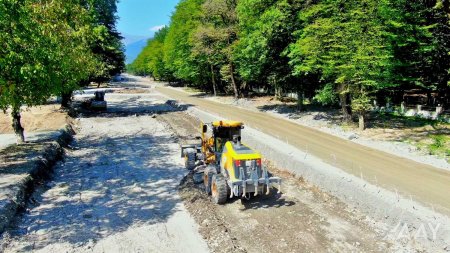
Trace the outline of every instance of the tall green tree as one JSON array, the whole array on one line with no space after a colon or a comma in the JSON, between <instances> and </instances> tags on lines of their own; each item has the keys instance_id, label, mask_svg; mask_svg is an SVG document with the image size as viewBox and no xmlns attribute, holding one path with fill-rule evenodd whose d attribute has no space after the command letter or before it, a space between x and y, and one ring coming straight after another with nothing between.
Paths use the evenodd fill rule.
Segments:
<instances>
[{"instance_id":1,"label":"tall green tree","mask_svg":"<svg viewBox=\"0 0 450 253\"><path fill-rule=\"evenodd\" d=\"M282 89L294 91L301 93L304 88L305 80L302 82L306 77L299 78L292 75L292 67L288 64L289 60L285 52L289 45L295 41L294 32L299 29L299 23L297 19L298 12L302 6L303 1L273 0L243 0L238 3L237 10L239 22L239 35L240 39L235 50L235 57L238 63L238 71L240 75L245 82L257 84L259 87L269 84L276 94L281 95ZM302 98L302 94L299 94L299 98Z\"/></svg>"},{"instance_id":2,"label":"tall green tree","mask_svg":"<svg viewBox=\"0 0 450 253\"><path fill-rule=\"evenodd\" d=\"M129 68L132 73L142 75L149 74L154 78L160 80L171 81L173 78L171 72L167 68L164 62L164 42L168 31L168 27L165 27L160 30L156 32L154 38L148 40L146 47L143 49L136 59L130 66Z\"/></svg>"},{"instance_id":3,"label":"tall green tree","mask_svg":"<svg viewBox=\"0 0 450 253\"><path fill-rule=\"evenodd\" d=\"M198 26L192 38L193 44L192 55L197 58L204 58L210 67L210 76L212 85L213 95L216 96L219 88L218 84L220 76L219 70L226 60L225 56L222 52L223 47L222 43L224 35L219 31L209 24L204 23Z\"/></svg>"},{"instance_id":4,"label":"tall green tree","mask_svg":"<svg viewBox=\"0 0 450 253\"><path fill-rule=\"evenodd\" d=\"M33 106L44 103L51 95L59 94L68 87L89 76L90 70L95 68L96 63L95 59L84 43L85 39L85 33L90 31L89 25L86 26L87 14L77 1L42 1L24 0L20 1L9 0L0 2L0 41L2 45L0 52L0 108L4 110L10 109L13 120L13 127L16 134L18 143L24 142L24 130L20 121L21 117L20 112L22 105Z\"/></svg>"},{"instance_id":5,"label":"tall green tree","mask_svg":"<svg viewBox=\"0 0 450 253\"><path fill-rule=\"evenodd\" d=\"M208 66L203 59L195 56L192 52L194 45L192 40L193 34L199 25L202 14L201 6L204 1L202 0L182 0L176 7L176 9L171 18L169 29L164 42L164 62L168 70L173 73L174 77L184 82L200 86L205 86L208 82L209 78L207 74L209 69Z\"/></svg>"},{"instance_id":6,"label":"tall green tree","mask_svg":"<svg viewBox=\"0 0 450 253\"><path fill-rule=\"evenodd\" d=\"M296 75L303 75L310 72L319 73L332 84L339 96L343 114L346 119L350 121L350 107L359 114L360 128L365 129L365 114L370 106L370 99L374 92L393 85L390 79L392 71L392 64L393 52L389 42L386 25L386 11L389 7L388 1L374 1L368 0L356 1L338 1L324 0L306 7L300 14L300 20L305 26L297 32L298 40L291 46L289 55Z\"/></svg>"},{"instance_id":7,"label":"tall green tree","mask_svg":"<svg viewBox=\"0 0 450 253\"><path fill-rule=\"evenodd\" d=\"M230 82L235 98L239 97L240 89L236 74L235 60L233 54L236 45L238 40L238 22L236 10L237 2L236 0L207 0L202 4L204 33L206 34L211 43L215 44L215 47L223 57L213 57L212 59L218 60L217 64L209 64L212 65L220 65L220 73L224 81ZM224 58L225 63L221 62Z\"/></svg>"},{"instance_id":8,"label":"tall green tree","mask_svg":"<svg viewBox=\"0 0 450 253\"><path fill-rule=\"evenodd\" d=\"M118 17L117 16L117 4L118 0L83 0L85 8L89 11L93 26L98 27L96 40L91 41L90 48L103 63L103 69L99 70L96 75L91 77L91 81L101 82L109 80L113 76L119 74L125 70L125 62L124 47L121 41L122 37L117 30L116 25Z\"/></svg>"},{"instance_id":9,"label":"tall green tree","mask_svg":"<svg viewBox=\"0 0 450 253\"><path fill-rule=\"evenodd\" d=\"M395 10L391 18L393 38L392 42L394 46L396 67L395 72L395 81L400 84L402 90L413 89L422 89L430 95L431 91L436 91L440 92L442 97L449 92L448 88L450 61L450 31L448 11L449 5L448 1L428 1L424 0L416 1L397 0L392 2Z\"/></svg>"}]
</instances>

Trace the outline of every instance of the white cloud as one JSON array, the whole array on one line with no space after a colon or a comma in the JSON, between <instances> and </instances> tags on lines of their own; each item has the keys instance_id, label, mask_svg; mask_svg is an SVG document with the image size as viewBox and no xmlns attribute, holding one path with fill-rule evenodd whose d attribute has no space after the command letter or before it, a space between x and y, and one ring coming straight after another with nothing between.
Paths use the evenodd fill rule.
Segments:
<instances>
[{"instance_id":1,"label":"white cloud","mask_svg":"<svg viewBox=\"0 0 450 253\"><path fill-rule=\"evenodd\" d=\"M160 30L161 29L165 27L165 25L159 25L157 26L151 27L150 30L151 31L155 32Z\"/></svg>"}]
</instances>

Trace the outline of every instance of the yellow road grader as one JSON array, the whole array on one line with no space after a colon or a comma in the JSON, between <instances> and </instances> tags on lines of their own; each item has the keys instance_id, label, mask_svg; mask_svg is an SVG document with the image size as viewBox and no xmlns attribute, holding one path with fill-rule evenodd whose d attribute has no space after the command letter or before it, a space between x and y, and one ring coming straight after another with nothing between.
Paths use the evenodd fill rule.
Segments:
<instances>
[{"instance_id":1,"label":"yellow road grader","mask_svg":"<svg viewBox=\"0 0 450 253\"><path fill-rule=\"evenodd\" d=\"M202 123L201 128L201 144L182 145L181 156L184 157L186 169L193 170L194 182L199 183L203 182L206 192L212 195L213 201L217 204L224 204L228 198L238 197L249 199L250 197L269 193L272 186L277 184L280 193L281 185L281 179L277 177L269 177L268 170L262 165L261 155L245 145L241 143L241 131L244 127L241 121L216 121L209 124L212 129L212 136L207 136L208 125Z\"/></svg>"}]
</instances>

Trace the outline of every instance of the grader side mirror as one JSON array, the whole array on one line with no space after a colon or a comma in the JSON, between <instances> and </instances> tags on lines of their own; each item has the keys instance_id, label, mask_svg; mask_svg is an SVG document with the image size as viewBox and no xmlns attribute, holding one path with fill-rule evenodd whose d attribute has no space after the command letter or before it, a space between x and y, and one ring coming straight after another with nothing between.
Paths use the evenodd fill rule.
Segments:
<instances>
[{"instance_id":1,"label":"grader side mirror","mask_svg":"<svg viewBox=\"0 0 450 253\"><path fill-rule=\"evenodd\" d=\"M202 128L203 133L206 133L207 131L207 125L203 125L203 130Z\"/></svg>"}]
</instances>

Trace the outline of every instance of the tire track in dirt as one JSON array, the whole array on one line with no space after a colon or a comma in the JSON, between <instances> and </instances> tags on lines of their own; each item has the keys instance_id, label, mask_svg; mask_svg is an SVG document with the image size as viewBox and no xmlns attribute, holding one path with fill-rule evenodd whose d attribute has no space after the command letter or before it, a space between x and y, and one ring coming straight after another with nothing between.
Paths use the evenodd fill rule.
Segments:
<instances>
[{"instance_id":1,"label":"tire track in dirt","mask_svg":"<svg viewBox=\"0 0 450 253\"><path fill-rule=\"evenodd\" d=\"M245 202L235 199L222 206L215 205L199 186L194 184L189 176L184 179L180 185L179 192L188 210L200 226L200 233L207 241L210 248L213 252L356 252L381 252L392 251L392 243L383 240L381 232L376 232L376 228L371 225L371 221L357 210L351 210L336 198L303 181L303 178L295 178L290 174L271 165L270 161L265 161L265 165L269 168L270 172L283 179L283 194L279 195L273 192L267 196L261 196ZM181 145L187 142L194 136L199 135L199 120L184 112L174 112L161 115L156 118L165 123L176 135Z\"/></svg>"}]
</instances>

